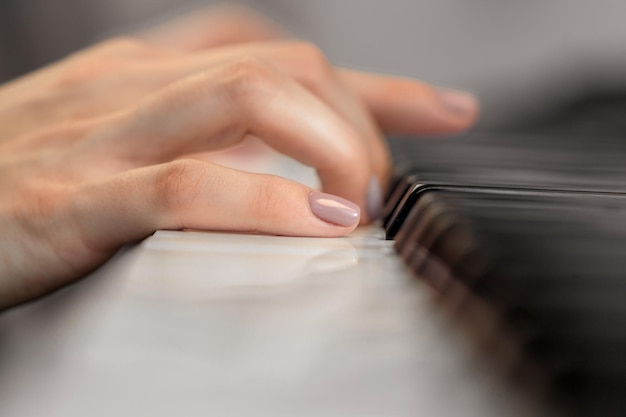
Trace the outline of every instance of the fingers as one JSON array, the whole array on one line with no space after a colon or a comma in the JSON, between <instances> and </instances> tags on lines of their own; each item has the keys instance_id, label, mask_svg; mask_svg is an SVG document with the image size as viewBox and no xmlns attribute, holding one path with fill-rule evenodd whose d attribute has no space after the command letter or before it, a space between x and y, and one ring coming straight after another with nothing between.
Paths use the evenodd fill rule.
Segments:
<instances>
[{"instance_id":1,"label":"fingers","mask_svg":"<svg viewBox=\"0 0 626 417\"><path fill-rule=\"evenodd\" d=\"M187 56L165 63L163 69L163 77L179 78L199 72L222 60L232 59L238 56L252 56L269 61L287 75L295 79L331 106L356 127L376 150L373 154L381 154L379 129L389 133L420 134L433 134L452 133L468 129L477 119L479 110L478 101L471 95L464 92L442 89L411 79L370 74L351 70L333 68L318 48L306 42L271 42L258 44L224 48L214 51ZM371 113L376 124L372 123Z\"/></svg>"},{"instance_id":2,"label":"fingers","mask_svg":"<svg viewBox=\"0 0 626 417\"><path fill-rule=\"evenodd\" d=\"M344 120L356 129L367 152L376 177L381 184L387 183L390 170L390 155L378 127L361 99L339 79L337 71L327 59L319 48L309 43L303 42L284 42L275 46L269 53L268 59L281 70L296 80L318 97L341 116Z\"/></svg>"},{"instance_id":3,"label":"fingers","mask_svg":"<svg viewBox=\"0 0 626 417\"><path fill-rule=\"evenodd\" d=\"M470 94L458 91L438 89L426 84L407 79L368 74L350 70L342 70L340 75L342 80L362 99L373 114L381 129L389 133L410 134L439 134L459 132L469 128L475 123L480 109L477 100Z\"/></svg>"},{"instance_id":4,"label":"fingers","mask_svg":"<svg viewBox=\"0 0 626 417\"><path fill-rule=\"evenodd\" d=\"M254 55L270 62L283 73L292 78L321 100L357 131L360 141L360 145L367 155L372 171L367 194L366 213L365 219L374 219L378 218L382 203L381 199L382 189L381 184L387 184L390 178L391 168L391 158L385 142L378 128L365 105L339 78L336 70L327 59L319 48L307 42L276 42L271 44L259 45L254 48Z\"/></svg>"},{"instance_id":5,"label":"fingers","mask_svg":"<svg viewBox=\"0 0 626 417\"><path fill-rule=\"evenodd\" d=\"M364 222L376 218L381 204L381 184L387 184L390 170L390 159L386 146L370 116L370 110L381 126L391 132L418 134L450 133L469 128L477 116L477 104L473 97L456 92L439 90L425 84L410 80L371 75L348 70L336 71L326 60L318 49L308 44L289 42L223 49L217 54L201 54L190 59L184 58L168 66L168 77L174 79L194 74L171 86L157 98L141 105L140 111L127 114L127 122L121 123L124 134L115 133L117 140L110 141L129 162L131 167L166 161L187 153L221 149L236 143L248 134L260 137L277 150L317 168L324 189L356 202L364 209ZM231 57L253 56L250 60ZM203 67L215 68L199 73ZM231 60L230 64L215 64ZM271 67L264 60L272 61Z\"/></svg>"},{"instance_id":6,"label":"fingers","mask_svg":"<svg viewBox=\"0 0 626 417\"><path fill-rule=\"evenodd\" d=\"M174 21L137 35L138 37L159 46L186 51L195 51L213 47L231 44L272 40L287 37L286 31L264 17L245 7L231 4L218 6L182 17Z\"/></svg>"},{"instance_id":7,"label":"fingers","mask_svg":"<svg viewBox=\"0 0 626 417\"><path fill-rule=\"evenodd\" d=\"M133 111L119 113L111 118L104 118L102 134L93 136L84 149L90 144L110 155L127 163L129 168L167 161L185 154L220 149L235 144L247 135L260 137L277 150L317 169L325 190L356 202L363 209L365 222L377 217L381 203L381 184L387 184L390 171L389 154L371 114L384 129L392 132L416 134L450 133L469 128L477 116L477 104L472 97L457 92L438 90L425 84L409 80L372 75L345 70L337 71L327 61L318 49L306 43L283 42L227 48L203 54L171 56L159 68L162 80L155 80L155 87L174 82L151 99L144 101Z\"/></svg>"},{"instance_id":8,"label":"fingers","mask_svg":"<svg viewBox=\"0 0 626 417\"><path fill-rule=\"evenodd\" d=\"M244 173L199 160L188 159L129 171L83 188L77 194L71 212L85 241L85 245L99 252L106 252L116 248L125 242L141 239L158 229L188 229L254 232L283 235L333 237L344 235L355 228L359 220L359 207L336 196L316 192L300 184L275 176Z\"/></svg>"},{"instance_id":9,"label":"fingers","mask_svg":"<svg viewBox=\"0 0 626 417\"><path fill-rule=\"evenodd\" d=\"M243 56L251 56L271 63L277 70L296 81L320 99L358 131L362 144L368 154L373 171L372 184L380 189L379 184L385 184L389 181L390 171L390 155L378 127L370 115L368 110L360 98L340 80L336 70L317 47L307 42L293 42L274 42L224 48L206 53L190 55L165 64L163 70L164 76L174 78L185 77L211 67L217 62L234 59ZM372 199L368 211L372 218L377 217L379 203Z\"/></svg>"},{"instance_id":10,"label":"fingers","mask_svg":"<svg viewBox=\"0 0 626 417\"><path fill-rule=\"evenodd\" d=\"M102 159L102 155L113 155L116 165L122 160L130 168L168 161L182 155L203 151L220 149L236 144L247 135L259 137L278 151L294 158L306 165L316 168L324 190L351 200L365 208L367 191L373 172L367 148L354 128L323 102L300 85L263 62L255 60L242 60L225 65L173 85L133 110L102 122L101 130L85 141L80 148L84 153L73 158L84 164L89 157Z\"/></svg>"},{"instance_id":11,"label":"fingers","mask_svg":"<svg viewBox=\"0 0 626 417\"><path fill-rule=\"evenodd\" d=\"M269 61L285 74L295 79L336 111L357 129L370 150L370 158L379 179L384 183L389 169L389 156L378 129L390 133L413 134L441 134L458 132L471 128L478 116L478 102L473 96L462 92L440 89L415 80L369 74L348 70L335 70L318 48L306 42L272 42L260 44L230 47L215 51L188 56L167 64L166 77L181 77L195 73L212 65L217 61L240 56L252 56Z\"/></svg>"}]
</instances>

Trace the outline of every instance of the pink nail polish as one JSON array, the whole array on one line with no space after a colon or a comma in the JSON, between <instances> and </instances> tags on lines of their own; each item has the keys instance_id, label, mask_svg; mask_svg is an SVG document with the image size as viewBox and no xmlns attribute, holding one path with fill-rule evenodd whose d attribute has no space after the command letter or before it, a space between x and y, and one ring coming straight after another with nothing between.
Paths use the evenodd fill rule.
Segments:
<instances>
[{"instance_id":1,"label":"pink nail polish","mask_svg":"<svg viewBox=\"0 0 626 417\"><path fill-rule=\"evenodd\" d=\"M341 226L347 227L355 225L359 221L360 213L360 208L355 204L345 199L329 194L318 192L312 192L309 196L309 204L314 215L324 221Z\"/></svg>"},{"instance_id":2,"label":"pink nail polish","mask_svg":"<svg viewBox=\"0 0 626 417\"><path fill-rule=\"evenodd\" d=\"M472 94L457 90L443 89L439 89L439 94L440 100L443 106L453 113L465 115L474 111L478 105L478 101Z\"/></svg>"}]
</instances>

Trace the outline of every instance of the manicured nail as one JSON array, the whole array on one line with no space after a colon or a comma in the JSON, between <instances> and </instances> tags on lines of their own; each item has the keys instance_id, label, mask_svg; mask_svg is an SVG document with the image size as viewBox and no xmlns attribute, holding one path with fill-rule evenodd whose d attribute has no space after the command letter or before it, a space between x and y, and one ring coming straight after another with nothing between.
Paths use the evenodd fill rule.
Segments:
<instances>
[{"instance_id":1,"label":"manicured nail","mask_svg":"<svg viewBox=\"0 0 626 417\"><path fill-rule=\"evenodd\" d=\"M329 194L318 192L312 192L309 196L309 201L312 213L322 220L327 222L346 227L352 226L358 222L360 215L360 210L357 205L345 199Z\"/></svg>"},{"instance_id":2,"label":"manicured nail","mask_svg":"<svg viewBox=\"0 0 626 417\"><path fill-rule=\"evenodd\" d=\"M369 183L368 188L366 200L368 215L371 220L375 220L379 218L382 210L383 196L382 188L378 179L376 176L372 176Z\"/></svg>"},{"instance_id":3,"label":"manicured nail","mask_svg":"<svg viewBox=\"0 0 626 417\"><path fill-rule=\"evenodd\" d=\"M478 101L472 94L465 92L456 90L444 89L439 89L439 95L441 104L451 112L464 115L474 111L478 105Z\"/></svg>"}]
</instances>

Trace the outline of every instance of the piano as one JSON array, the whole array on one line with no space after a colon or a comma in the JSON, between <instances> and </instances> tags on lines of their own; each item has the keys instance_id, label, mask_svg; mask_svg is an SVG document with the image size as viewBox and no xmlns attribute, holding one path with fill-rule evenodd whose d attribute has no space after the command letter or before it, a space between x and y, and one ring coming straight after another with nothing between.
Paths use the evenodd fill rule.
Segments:
<instances>
[{"instance_id":1,"label":"piano","mask_svg":"<svg viewBox=\"0 0 626 417\"><path fill-rule=\"evenodd\" d=\"M453 316L464 316L469 327L481 329L477 340L496 359L504 373L568 415L601 416L626 415L626 207L626 99L620 92L614 92L592 92L544 117L492 133L475 133L457 138L416 143L399 139L392 143L397 164L402 171L390 193L385 209L384 222L387 239L395 239L394 248L410 269L436 291L442 304Z\"/></svg>"}]
</instances>

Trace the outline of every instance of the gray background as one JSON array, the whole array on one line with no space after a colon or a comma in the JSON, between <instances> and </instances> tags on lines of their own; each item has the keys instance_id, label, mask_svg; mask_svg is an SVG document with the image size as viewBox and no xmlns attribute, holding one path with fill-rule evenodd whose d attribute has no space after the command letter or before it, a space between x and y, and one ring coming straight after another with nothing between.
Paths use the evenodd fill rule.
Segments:
<instances>
[{"instance_id":1,"label":"gray background","mask_svg":"<svg viewBox=\"0 0 626 417\"><path fill-rule=\"evenodd\" d=\"M626 3L622 0L525 0L278 0L257 0L243 2L273 17L299 36L317 43L336 64L365 69L417 77L436 84L468 89L476 93L483 103L483 118L487 120L513 112L528 111L560 100L592 84L622 84L622 74L626 74L626 27L623 23L626 12ZM106 36L146 26L211 3L206 1L187 0L1 0L0 5L0 80L5 80L59 58L74 50Z\"/></svg>"}]
</instances>

